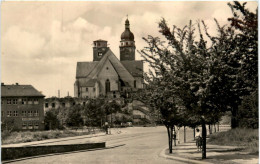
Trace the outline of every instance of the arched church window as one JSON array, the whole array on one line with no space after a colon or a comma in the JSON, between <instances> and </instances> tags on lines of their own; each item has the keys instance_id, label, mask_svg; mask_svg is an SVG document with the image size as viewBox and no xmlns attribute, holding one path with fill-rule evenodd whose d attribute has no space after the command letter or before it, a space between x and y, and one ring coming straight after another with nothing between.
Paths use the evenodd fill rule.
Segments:
<instances>
[{"instance_id":1,"label":"arched church window","mask_svg":"<svg viewBox=\"0 0 260 164\"><path fill-rule=\"evenodd\" d=\"M110 82L108 78L105 83L105 87L106 93L110 92Z\"/></svg>"}]
</instances>

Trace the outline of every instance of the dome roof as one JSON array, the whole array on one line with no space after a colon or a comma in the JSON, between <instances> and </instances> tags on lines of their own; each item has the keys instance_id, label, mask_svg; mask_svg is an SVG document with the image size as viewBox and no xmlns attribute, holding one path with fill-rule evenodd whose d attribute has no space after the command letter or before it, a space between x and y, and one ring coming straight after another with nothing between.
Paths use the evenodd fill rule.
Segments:
<instances>
[{"instance_id":1,"label":"dome roof","mask_svg":"<svg viewBox=\"0 0 260 164\"><path fill-rule=\"evenodd\" d=\"M121 35L121 40L127 40L134 41L134 35L129 29L125 29L125 30Z\"/></svg>"},{"instance_id":2,"label":"dome roof","mask_svg":"<svg viewBox=\"0 0 260 164\"><path fill-rule=\"evenodd\" d=\"M127 40L134 41L134 34L130 31L130 27L128 26L130 26L129 21L130 20L126 19L125 24L125 30L121 35L121 40Z\"/></svg>"}]
</instances>

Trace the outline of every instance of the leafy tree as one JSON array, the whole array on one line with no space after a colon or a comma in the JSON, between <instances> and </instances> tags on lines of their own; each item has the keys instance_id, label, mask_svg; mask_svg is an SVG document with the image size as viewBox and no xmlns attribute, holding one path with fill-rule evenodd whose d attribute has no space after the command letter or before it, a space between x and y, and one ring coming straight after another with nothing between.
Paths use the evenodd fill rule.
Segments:
<instances>
[{"instance_id":1,"label":"leafy tree","mask_svg":"<svg viewBox=\"0 0 260 164\"><path fill-rule=\"evenodd\" d=\"M231 44L236 48L233 48L234 59L239 63L239 68L237 71L239 81L237 81L237 84L240 84L239 88L234 87L234 89L241 90L241 94L237 96L242 97L249 94L254 91L258 88L258 16L257 11L253 12L249 11L246 7L246 3L241 4L240 2L236 2L232 3L228 3L234 16L228 19L231 22L230 29L234 30L235 34L234 38L234 42ZM239 100L235 106L232 111L232 128L238 127L237 113L238 107L241 103L242 99L237 99Z\"/></svg>"},{"instance_id":2,"label":"leafy tree","mask_svg":"<svg viewBox=\"0 0 260 164\"><path fill-rule=\"evenodd\" d=\"M245 96L242 102L241 106L239 106L238 114L239 126L245 128L252 128L257 129L258 127L258 94L258 90L255 91L250 94L252 95L246 96Z\"/></svg>"},{"instance_id":3,"label":"leafy tree","mask_svg":"<svg viewBox=\"0 0 260 164\"><path fill-rule=\"evenodd\" d=\"M53 110L48 110L45 114L44 121L45 125L45 129L48 130L59 129L60 127L59 119L57 117L57 112L54 108Z\"/></svg>"},{"instance_id":4,"label":"leafy tree","mask_svg":"<svg viewBox=\"0 0 260 164\"><path fill-rule=\"evenodd\" d=\"M59 121L61 127L67 126L66 125L66 121L68 117L68 115L70 108L65 107L61 107L57 109L58 112L57 117Z\"/></svg>"},{"instance_id":5,"label":"leafy tree","mask_svg":"<svg viewBox=\"0 0 260 164\"><path fill-rule=\"evenodd\" d=\"M65 121L66 125L70 127L77 127L82 126L84 122L83 123L83 119L81 113L81 109L80 105L76 105L74 106L69 110L67 119Z\"/></svg>"},{"instance_id":6,"label":"leafy tree","mask_svg":"<svg viewBox=\"0 0 260 164\"><path fill-rule=\"evenodd\" d=\"M3 119L1 122L1 129L2 133L4 130L6 134L7 133L12 132L15 128L14 123L14 119Z\"/></svg>"},{"instance_id":7,"label":"leafy tree","mask_svg":"<svg viewBox=\"0 0 260 164\"><path fill-rule=\"evenodd\" d=\"M108 120L108 115L110 115L111 125L113 121L112 120L112 114L115 113L120 112L121 110L121 106L114 100L110 102L105 102L105 103L102 108L103 108L104 111L106 116L106 123Z\"/></svg>"},{"instance_id":8,"label":"leafy tree","mask_svg":"<svg viewBox=\"0 0 260 164\"><path fill-rule=\"evenodd\" d=\"M105 114L102 108L104 104L104 100L102 99L91 99L86 105L84 109L83 115L86 116L87 122L86 120L86 125L89 126L103 126L100 124L103 124L104 120L104 114Z\"/></svg>"}]
</instances>

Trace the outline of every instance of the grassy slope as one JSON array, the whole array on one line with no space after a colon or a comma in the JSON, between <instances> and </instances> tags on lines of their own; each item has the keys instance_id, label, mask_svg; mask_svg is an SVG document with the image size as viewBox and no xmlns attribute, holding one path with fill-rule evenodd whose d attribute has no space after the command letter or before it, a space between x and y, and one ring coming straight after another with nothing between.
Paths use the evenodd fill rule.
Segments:
<instances>
[{"instance_id":1,"label":"grassy slope","mask_svg":"<svg viewBox=\"0 0 260 164\"><path fill-rule=\"evenodd\" d=\"M252 153L258 153L259 146L258 129L231 129L231 130L223 132L216 133L211 135L208 141L208 143L212 144L223 145L238 146L245 147L246 150Z\"/></svg>"},{"instance_id":2,"label":"grassy slope","mask_svg":"<svg viewBox=\"0 0 260 164\"><path fill-rule=\"evenodd\" d=\"M79 130L80 131L64 130L54 130L50 131L41 131L29 132L31 131L25 132L12 132L10 133L6 132L2 132L2 138L1 138L3 146L5 144L21 143L34 141L38 141L42 140L49 139L59 138L76 136L85 135L89 134L91 132L83 132Z\"/></svg>"}]
</instances>

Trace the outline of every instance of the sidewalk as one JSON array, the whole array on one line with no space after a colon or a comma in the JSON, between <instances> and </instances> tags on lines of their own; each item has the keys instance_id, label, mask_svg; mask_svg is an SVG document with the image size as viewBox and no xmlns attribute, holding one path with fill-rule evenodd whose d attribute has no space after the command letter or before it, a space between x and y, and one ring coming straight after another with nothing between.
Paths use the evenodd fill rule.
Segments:
<instances>
[{"instance_id":1,"label":"sidewalk","mask_svg":"<svg viewBox=\"0 0 260 164\"><path fill-rule=\"evenodd\" d=\"M203 164L212 163L217 164L221 163L228 164L238 164L236 163L243 164L258 164L259 159L258 155L252 155L247 152L244 151L240 148L232 146L224 146L207 144L207 149L206 156L207 154L207 159L203 160L201 159L202 153L201 155L201 151L198 151L196 146L195 141L190 141L192 142L183 143L176 146L173 146L173 153L169 155L168 148L164 149L161 154L162 157L183 161L189 163L196 163Z\"/></svg>"}]
</instances>

